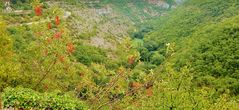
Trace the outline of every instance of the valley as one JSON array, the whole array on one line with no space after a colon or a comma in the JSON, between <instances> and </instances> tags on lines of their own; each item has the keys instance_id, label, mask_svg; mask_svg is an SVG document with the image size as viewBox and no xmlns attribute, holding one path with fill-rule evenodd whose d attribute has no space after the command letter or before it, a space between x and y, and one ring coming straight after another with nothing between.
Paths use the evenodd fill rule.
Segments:
<instances>
[{"instance_id":1,"label":"valley","mask_svg":"<svg viewBox=\"0 0 239 110\"><path fill-rule=\"evenodd\" d=\"M7 110L15 109L24 110L209 110L213 109L218 110L237 110L239 107L239 56L239 47L238 14L239 4L234 0L158 0L5 0L0 2L0 109Z\"/></svg>"}]
</instances>

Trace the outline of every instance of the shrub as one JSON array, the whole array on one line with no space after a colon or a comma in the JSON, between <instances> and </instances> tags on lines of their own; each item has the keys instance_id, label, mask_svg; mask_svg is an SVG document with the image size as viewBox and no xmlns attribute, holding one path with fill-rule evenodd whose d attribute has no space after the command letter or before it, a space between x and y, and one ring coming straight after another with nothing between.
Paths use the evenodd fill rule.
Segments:
<instances>
[{"instance_id":1,"label":"shrub","mask_svg":"<svg viewBox=\"0 0 239 110\"><path fill-rule=\"evenodd\" d=\"M22 88L6 88L3 93L2 96L2 97L4 108L15 107L13 108L30 109L43 109L62 110L86 110L87 108L87 106L80 101L68 95L61 95L58 93L41 93L34 91L30 89Z\"/></svg>"},{"instance_id":2,"label":"shrub","mask_svg":"<svg viewBox=\"0 0 239 110\"><path fill-rule=\"evenodd\" d=\"M91 46L87 46L79 45L76 49L75 56L78 61L86 65L89 65L94 62L97 63L102 63L106 61L106 55L105 51L99 48Z\"/></svg>"},{"instance_id":3,"label":"shrub","mask_svg":"<svg viewBox=\"0 0 239 110\"><path fill-rule=\"evenodd\" d=\"M163 55L156 53L155 53L151 56L150 60L152 64L159 65L164 61L165 57Z\"/></svg>"}]
</instances>

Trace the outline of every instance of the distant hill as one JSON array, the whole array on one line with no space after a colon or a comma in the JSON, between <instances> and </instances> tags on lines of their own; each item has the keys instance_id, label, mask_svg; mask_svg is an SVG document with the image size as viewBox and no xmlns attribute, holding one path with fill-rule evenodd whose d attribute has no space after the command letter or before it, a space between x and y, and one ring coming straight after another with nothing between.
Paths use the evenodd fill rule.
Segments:
<instances>
[{"instance_id":1,"label":"distant hill","mask_svg":"<svg viewBox=\"0 0 239 110\"><path fill-rule=\"evenodd\" d=\"M106 5L110 6L113 10L114 11L128 17L131 20L136 23L141 23L153 18L164 15L165 11L169 10L170 6L170 5L168 2L159 0L119 0L98 0L94 1L87 1L81 2L86 4L90 7L98 8L105 7ZM179 2L180 1L176 2L174 3L176 4L172 4L172 7L175 8Z\"/></svg>"},{"instance_id":2,"label":"distant hill","mask_svg":"<svg viewBox=\"0 0 239 110\"><path fill-rule=\"evenodd\" d=\"M238 14L239 5L233 0L216 0L218 1L211 0L207 0L203 1L199 0L188 0L185 4L170 12L168 16L161 17L157 20L151 22L153 30L144 36L144 46L148 51L150 53L157 53L162 55L166 57L167 61L173 63L175 69L178 70L185 66L189 66L192 73L196 74L195 79L195 83L201 86L203 85L216 87L222 91L230 88L233 94L239 94L238 87L239 87L238 66L239 65L238 58L238 53L237 49L239 45L238 40L238 24L237 22ZM144 59L151 59L150 56L145 55L149 53L142 53Z\"/></svg>"}]
</instances>

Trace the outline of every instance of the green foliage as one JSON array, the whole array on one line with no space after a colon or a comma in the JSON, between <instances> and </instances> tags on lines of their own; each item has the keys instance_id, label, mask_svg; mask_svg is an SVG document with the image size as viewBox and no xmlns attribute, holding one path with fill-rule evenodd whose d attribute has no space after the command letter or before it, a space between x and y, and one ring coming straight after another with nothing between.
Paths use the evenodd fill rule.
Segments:
<instances>
[{"instance_id":1,"label":"green foliage","mask_svg":"<svg viewBox=\"0 0 239 110\"><path fill-rule=\"evenodd\" d=\"M28 4L30 4L32 0L10 0L11 2L11 7L13 7L15 9L21 9L30 10L31 9L31 5Z\"/></svg>"},{"instance_id":2,"label":"green foliage","mask_svg":"<svg viewBox=\"0 0 239 110\"><path fill-rule=\"evenodd\" d=\"M134 38L139 39L143 39L145 35L146 34L153 30L153 28L151 27L146 26L144 27L143 27L139 30L141 31L135 32L130 36L134 39Z\"/></svg>"},{"instance_id":3,"label":"green foliage","mask_svg":"<svg viewBox=\"0 0 239 110\"><path fill-rule=\"evenodd\" d=\"M96 47L91 46L79 45L76 47L76 51L75 54L74 54L77 60L82 63L89 66L92 63L102 63L106 61L106 54L104 50Z\"/></svg>"},{"instance_id":4,"label":"green foliage","mask_svg":"<svg viewBox=\"0 0 239 110\"><path fill-rule=\"evenodd\" d=\"M0 18L0 92L5 88L2 97L5 107L14 107L22 109L88 109L86 105L74 97L81 99L89 105L91 110L100 109L129 109L135 110L140 109L144 110L153 109L176 109L182 110L187 109L225 110L223 109L233 110L238 108L239 80L238 60L239 56L238 46L239 26L239 18L238 14L239 4L234 0L189 0L175 10L173 9L168 13L164 13L162 9L153 6L144 0L102 0L94 7L99 8L110 6L115 11L130 18L135 23L139 23L154 18L148 14L149 10L161 13L161 17L143 24L133 31L131 29L131 39L128 37L119 41L110 39L105 31L103 36L114 44L115 48L109 49L104 49L89 45L89 38L98 35L99 31L97 25L102 21L93 22L85 25L80 35L72 37L76 31L69 29L68 21L76 22L81 19L75 19L71 16L68 20L62 18L64 10L56 7L44 7L44 12L42 16L24 15L12 15L4 14L4 18L7 22L5 25ZM20 0L14 2L13 7L17 9L21 9L32 0ZM26 26L14 25L24 23L41 20L45 21L46 17L52 19L45 22L36 23ZM79 8L83 10L85 5L76 0L68 1L64 0L71 5L83 5ZM101 22L118 22L115 16L109 19L105 19ZM55 25L54 20L56 16L60 17L60 25ZM171 0L165 0L171 6L177 1ZM39 0L34 0L36 1L31 5L40 4ZM18 86L25 88L6 88ZM49 91L59 90L63 92L49 92ZM69 43L71 46L71 52L69 52ZM72 95L67 95L68 92L72 92ZM49 29L48 23L52 24ZM6 24L13 24L8 27ZM87 29L92 26L92 30ZM64 3L60 5L64 7Z\"/></svg>"},{"instance_id":5,"label":"green foliage","mask_svg":"<svg viewBox=\"0 0 239 110\"><path fill-rule=\"evenodd\" d=\"M74 52L74 44L69 35L69 31L65 27L63 18L60 25L54 25L54 19L51 21L43 22L38 23L26 26L11 26L7 28L1 29L1 34L5 35L0 37L3 38L5 42L9 41L10 43L1 44L4 48L0 49L6 49L6 52L2 50L6 54L5 60L0 60L1 67L0 78L0 91L7 87L15 87L18 85L28 88L33 88L38 91L51 91L56 89L61 90L74 90L81 77L78 69L79 65L75 65L70 61L74 59L71 52L69 50L69 44L73 46L71 48ZM43 11L46 12L45 16L51 15L51 19L58 15L61 16L61 9L53 7ZM33 16L36 18L45 20L44 16ZM52 25L51 30L47 26L48 22ZM56 33L60 33L59 40L56 36ZM16 16L11 16L12 19ZM9 34L8 36L7 30Z\"/></svg>"},{"instance_id":6,"label":"green foliage","mask_svg":"<svg viewBox=\"0 0 239 110\"><path fill-rule=\"evenodd\" d=\"M140 32L136 33L134 33L133 36L133 38L142 39L144 38L144 35Z\"/></svg>"},{"instance_id":7,"label":"green foliage","mask_svg":"<svg viewBox=\"0 0 239 110\"><path fill-rule=\"evenodd\" d=\"M3 1L0 1L0 11L2 11L4 7L4 5Z\"/></svg>"},{"instance_id":8,"label":"green foliage","mask_svg":"<svg viewBox=\"0 0 239 110\"><path fill-rule=\"evenodd\" d=\"M180 52L176 55L182 57L175 57L176 62L175 67L180 69L182 65L187 65L189 61L194 73L199 76L194 79L199 79L195 82L201 86L205 84L216 87L221 92L225 91L226 88L230 88L233 95L234 94L238 94L238 66L239 64L237 60L239 52L237 48L239 48L238 30L238 16L226 20L217 24L210 24L205 26L201 28L190 37L187 42L184 46L186 51ZM208 75L212 76L221 80L217 81L215 79L207 79ZM211 84L214 80L218 83ZM194 42L196 38L198 42Z\"/></svg>"},{"instance_id":9,"label":"green foliage","mask_svg":"<svg viewBox=\"0 0 239 110\"><path fill-rule=\"evenodd\" d=\"M219 23L215 25L209 25L206 27L200 32L194 34L192 38L198 38L200 35L201 39L196 43L200 43L202 44L195 45L195 50L193 54L194 59L198 59L193 61L193 65L196 70L196 72L204 74L210 74L216 77L225 76L229 75L231 77L239 79L238 72L238 67L239 63L237 60L239 57L239 50L238 52L239 44L239 38L237 37L239 32L238 28L238 20L239 16L232 18L226 20L225 22ZM203 66L203 65L207 65L208 66Z\"/></svg>"},{"instance_id":10,"label":"green foliage","mask_svg":"<svg viewBox=\"0 0 239 110\"><path fill-rule=\"evenodd\" d=\"M6 29L6 24L5 23L1 21L0 24L0 30L1 28L0 33L0 37L1 35L0 40L1 40L0 44L1 48L0 53L1 51L0 55L3 57L5 57L10 53L8 52L12 50L12 43L11 39L10 39Z\"/></svg>"},{"instance_id":11,"label":"green foliage","mask_svg":"<svg viewBox=\"0 0 239 110\"><path fill-rule=\"evenodd\" d=\"M239 9L238 5L235 1L231 0L227 1L221 0L213 1L215 0L207 0L203 1L199 0L188 0L185 4L170 12L168 16L160 17L162 18L151 22L151 23L154 28L154 30L144 36L144 48L141 49L141 58L146 59L152 63L152 54L155 51L161 55L164 55L166 58L170 56L169 62L175 63L174 68L178 70L186 65L190 65L191 69L190 69L195 75L195 83L199 86L212 86L218 89L218 92L223 93L227 89L232 89L231 94L237 94L238 82L238 48L238 31L237 22L238 17L233 17L239 14L235 10ZM213 81L207 78L211 76L215 78ZM168 47L167 44L171 43L174 42L175 44ZM226 78L223 77L228 77L232 78L231 82ZM171 51L169 55L168 49Z\"/></svg>"},{"instance_id":12,"label":"green foliage","mask_svg":"<svg viewBox=\"0 0 239 110\"><path fill-rule=\"evenodd\" d=\"M188 71L190 70L186 67L182 68L180 72L177 72L172 69L170 64L166 64L166 66L165 73L157 76L160 80L154 83L153 92L154 95L152 97L148 97L141 95L139 96L143 99L140 101L135 105L127 106L127 109L132 110L145 110L149 109L160 110L168 110L172 109L179 110L190 110L194 109L199 110L223 110L227 109L230 110L234 110L238 108L238 103L239 103L236 99L230 98L230 97L227 93L218 96L215 89L208 87L202 88L198 88L194 86L193 81L193 74ZM141 107L136 106L141 104Z\"/></svg>"},{"instance_id":13,"label":"green foliage","mask_svg":"<svg viewBox=\"0 0 239 110\"><path fill-rule=\"evenodd\" d=\"M162 55L158 53L154 53L151 57L150 60L152 64L159 65L164 61L165 57Z\"/></svg>"},{"instance_id":14,"label":"green foliage","mask_svg":"<svg viewBox=\"0 0 239 110\"><path fill-rule=\"evenodd\" d=\"M198 0L188 0L185 4L177 8L177 10L172 10L169 14L168 16L164 16L159 19L152 22L150 22L154 28L154 31L151 32L145 36L145 43L151 44L155 44L159 45L154 47L157 48L152 50L156 50L159 49L159 51L163 49L164 49L166 43L175 42L177 43L177 49L182 47L183 46L179 44L184 44L184 38L191 36L196 30L197 32L197 28L211 22L217 22L227 17L229 17L233 16L239 12L230 9L238 9L238 7L233 0L226 1L222 0L215 1L213 0L208 0L204 1ZM147 47L151 47L153 46L149 46Z\"/></svg>"},{"instance_id":15,"label":"green foliage","mask_svg":"<svg viewBox=\"0 0 239 110\"><path fill-rule=\"evenodd\" d=\"M175 0L167 0L165 1L169 4L169 8L171 8L174 3Z\"/></svg>"},{"instance_id":16,"label":"green foliage","mask_svg":"<svg viewBox=\"0 0 239 110\"><path fill-rule=\"evenodd\" d=\"M69 95L65 94L57 93L58 92L52 93L42 93L36 92L30 89L22 88L6 88L2 94L2 98L3 102L5 108L11 107L16 108L29 110L32 109L44 109L61 110L65 109L70 110L87 110L88 107L82 102L75 98Z\"/></svg>"},{"instance_id":17,"label":"green foliage","mask_svg":"<svg viewBox=\"0 0 239 110\"><path fill-rule=\"evenodd\" d=\"M158 17L157 15L152 15L152 13L161 13L161 12L166 10L161 8L155 5L150 4L148 1L142 0L109 0L101 0L100 3L101 4L96 4L102 7L103 6L108 5L106 4L110 4L112 5L114 10L115 10L121 14L128 17L131 21L137 24L139 24L149 20L150 19ZM145 11L146 10L148 11Z\"/></svg>"},{"instance_id":18,"label":"green foliage","mask_svg":"<svg viewBox=\"0 0 239 110\"><path fill-rule=\"evenodd\" d=\"M22 78L19 73L19 67L20 67L18 63L16 61L15 63L13 52L12 45L13 47L13 42L8 33L6 28L6 24L2 21L0 21L0 91L4 90L2 89L8 86L15 86L19 83L21 82ZM12 74L9 74L10 73Z\"/></svg>"},{"instance_id":19,"label":"green foliage","mask_svg":"<svg viewBox=\"0 0 239 110\"><path fill-rule=\"evenodd\" d=\"M8 28L8 31L14 41L13 43L13 47L14 51L18 53L24 51L26 49L30 42L34 41L35 40L37 39L35 38L34 37L34 36L32 32L30 31L29 27L20 27L16 28Z\"/></svg>"}]
</instances>

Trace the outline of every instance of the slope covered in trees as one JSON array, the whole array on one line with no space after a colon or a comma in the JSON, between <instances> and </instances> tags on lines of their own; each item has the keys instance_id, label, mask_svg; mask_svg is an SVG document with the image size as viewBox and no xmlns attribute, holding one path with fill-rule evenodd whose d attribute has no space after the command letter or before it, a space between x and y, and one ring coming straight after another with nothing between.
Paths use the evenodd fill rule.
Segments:
<instances>
[{"instance_id":1,"label":"slope covered in trees","mask_svg":"<svg viewBox=\"0 0 239 110\"><path fill-rule=\"evenodd\" d=\"M144 47L148 52L141 51L142 55L153 53L158 53L166 57L171 54L172 57L168 60L174 64L173 66L176 70L180 70L183 66L191 66L191 72L195 73L195 82L199 85L204 85L217 87L218 91L225 91L225 89L230 89L233 94L237 94L236 90L238 90L238 53L237 49L238 47L237 26L237 20L238 11L237 13L238 6L236 2L232 0L226 1L221 0L215 1L209 1L211 0L204 1L190 0L192 1L187 1L184 5L171 12L169 16L165 17L162 17L158 20L151 23L154 28L154 30L149 33L145 35L144 42L145 40ZM164 49L167 47L166 43L171 44L167 46L174 49ZM170 54L168 51L172 51Z\"/></svg>"},{"instance_id":2,"label":"slope covered in trees","mask_svg":"<svg viewBox=\"0 0 239 110\"><path fill-rule=\"evenodd\" d=\"M27 110L34 109L58 110L62 109L71 110L113 110L117 109L136 110L171 110L175 109L202 110L237 110L239 107L239 50L239 14L237 10L239 9L239 3L235 0L183 0L144 0L99 0L88 1L68 0L53 1L37 0L22 0L17 2L13 0L11 1L13 9L17 10L21 9L30 11L31 13L0 12L0 19L0 109L5 108L15 108ZM4 4L1 0L0 8L4 10Z\"/></svg>"}]
</instances>

